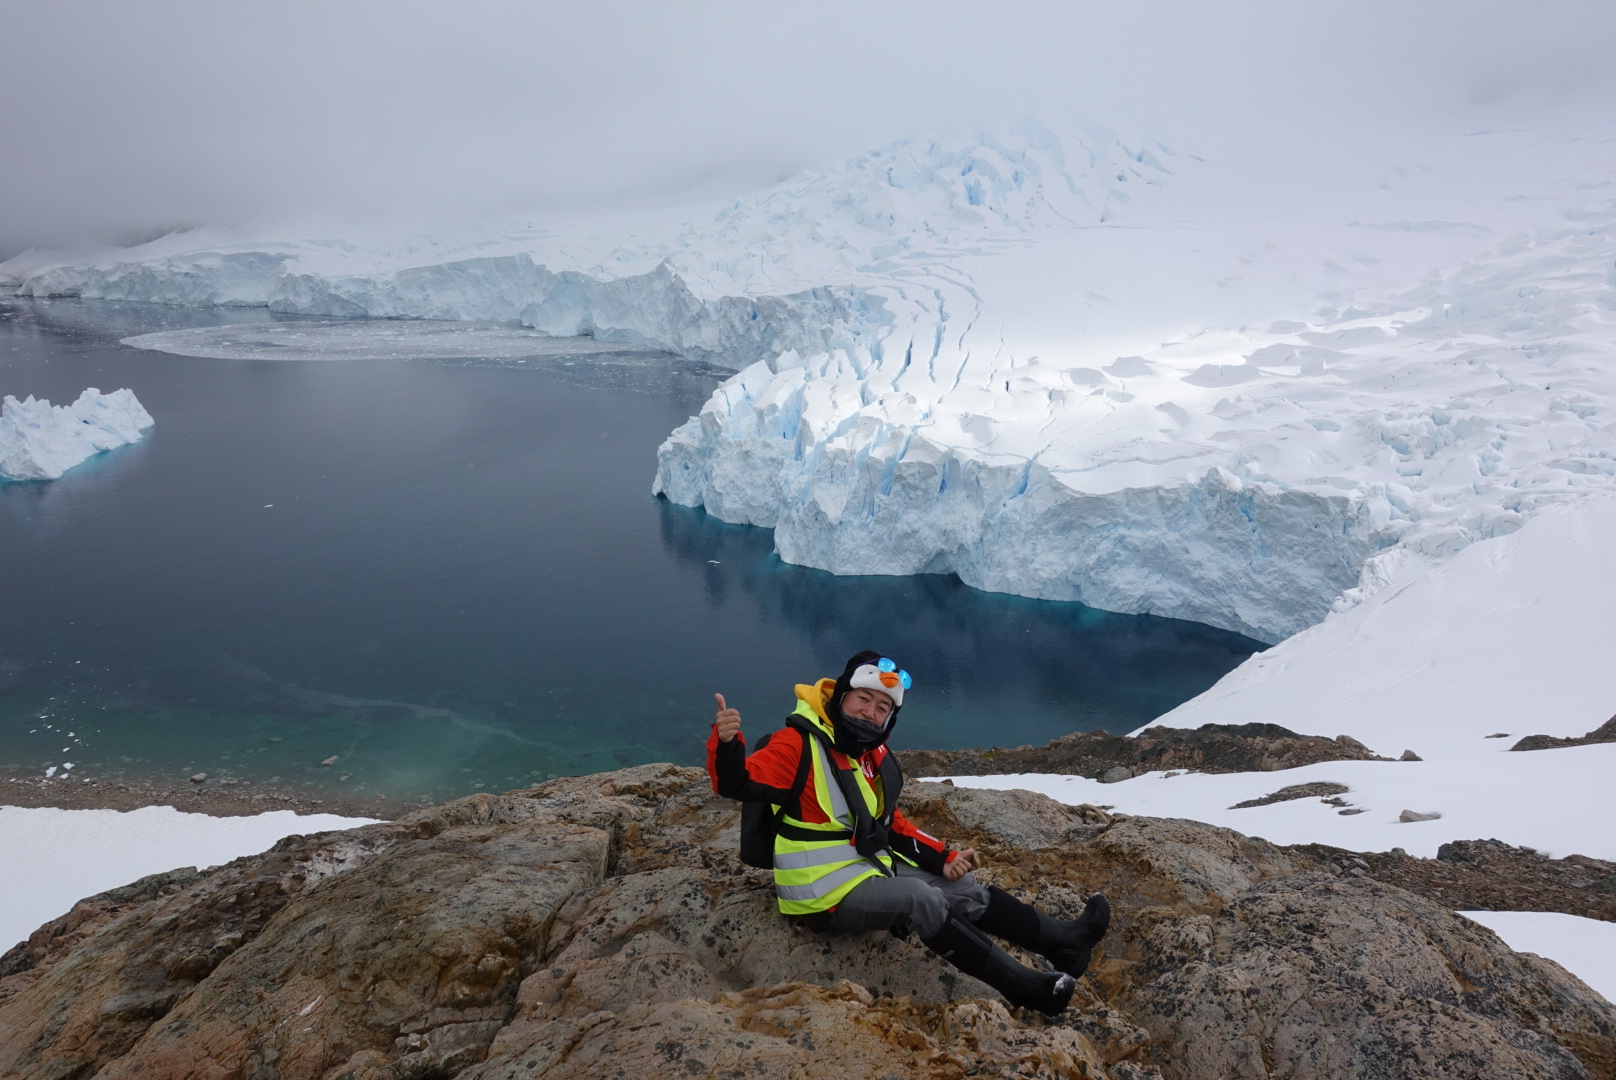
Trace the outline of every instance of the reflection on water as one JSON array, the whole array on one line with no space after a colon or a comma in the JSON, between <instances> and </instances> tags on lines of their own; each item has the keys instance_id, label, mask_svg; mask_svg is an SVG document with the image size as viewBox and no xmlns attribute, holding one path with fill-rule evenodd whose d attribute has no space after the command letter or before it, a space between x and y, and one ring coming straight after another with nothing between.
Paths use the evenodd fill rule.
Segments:
<instances>
[{"instance_id":1,"label":"reflection on water","mask_svg":"<svg viewBox=\"0 0 1616 1080\"><path fill-rule=\"evenodd\" d=\"M128 770L177 778L195 771L408 796L439 796L651 760L699 761L714 691L722 691L758 731L791 710L791 684L834 673L849 653L867 646L893 653L918 680L895 741L900 747L1042 742L1073 729L1129 730L1208 686L1257 646L1237 635L1184 623L976 592L947 577L841 578L780 563L768 531L728 525L648 496L657 443L699 406L721 373L651 353L582 358L309 363L187 357L136 351L116 343L129 333L244 318L297 325L261 312L204 312L88 304L0 304L0 392L72 400L85 386L132 387L158 423L144 442L100 457L53 484L0 484L0 765L31 776L73 761L75 774Z\"/></svg>"},{"instance_id":2,"label":"reflection on water","mask_svg":"<svg viewBox=\"0 0 1616 1080\"><path fill-rule=\"evenodd\" d=\"M661 502L662 539L684 567L704 574L709 609L744 608L806 643L822 674L835 674L847 656L866 646L890 653L920 680L895 738L895 746L946 747L1040 743L1073 730L1131 731L1204 689L1255 649L1255 643L1228 632L1174 620L1109 613L1079 605L980 592L951 576L843 577L787 565L774 556L769 531L725 524L701 512Z\"/></svg>"}]
</instances>

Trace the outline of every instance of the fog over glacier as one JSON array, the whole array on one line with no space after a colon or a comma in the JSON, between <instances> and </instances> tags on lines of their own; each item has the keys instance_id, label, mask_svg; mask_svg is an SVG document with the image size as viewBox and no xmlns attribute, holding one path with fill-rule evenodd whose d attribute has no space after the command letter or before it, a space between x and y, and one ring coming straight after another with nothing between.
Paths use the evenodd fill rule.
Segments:
<instances>
[{"instance_id":1,"label":"fog over glacier","mask_svg":"<svg viewBox=\"0 0 1616 1080\"><path fill-rule=\"evenodd\" d=\"M1616 10L1595 0L1314 3L964 4L520 3L154 3L8 6L0 47L6 107L0 114L0 259L32 244L133 241L182 225L297 224L345 235L364 223L459 224L509 215L635 207L730 196L890 140L1029 111L1086 116L1118 130L1164 134L1222 153L1230 184L1286 192L1294 169L1312 176L1352 168L1367 149L1417 137L1474 109L1532 112L1609 90Z\"/></svg>"}]
</instances>

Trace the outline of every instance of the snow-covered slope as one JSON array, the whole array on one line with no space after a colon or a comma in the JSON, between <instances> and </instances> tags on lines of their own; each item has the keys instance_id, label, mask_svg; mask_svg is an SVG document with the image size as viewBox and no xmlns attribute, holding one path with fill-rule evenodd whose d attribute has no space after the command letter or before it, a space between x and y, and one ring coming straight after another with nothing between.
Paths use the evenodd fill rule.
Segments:
<instances>
[{"instance_id":1,"label":"snow-covered slope","mask_svg":"<svg viewBox=\"0 0 1616 1080\"><path fill-rule=\"evenodd\" d=\"M1195 619L1276 641L1320 620L1345 590L1356 600L1414 567L1515 528L1539 506L1616 485L1612 277L1616 254L1616 139L1604 119L1563 127L1508 127L1429 139L1414 150L1367 146L1349 168L1300 167L1272 176L1227 148L1198 148L1091 128L1055 133L1038 125L897 143L720 206L580 222L371 240L191 233L89 258L31 252L0 266L0 277L25 295L77 295L184 304L258 304L305 314L482 320L661 347L742 370L661 449L655 490L728 520L772 526L783 558L844 573L954 572L980 588Z\"/></svg>"},{"instance_id":2,"label":"snow-covered slope","mask_svg":"<svg viewBox=\"0 0 1616 1080\"><path fill-rule=\"evenodd\" d=\"M89 388L70 406L52 406L48 400L18 399L8 395L0 404L0 480L53 480L97 453L137 441L154 422L131 390L124 388L103 395L97 388Z\"/></svg>"},{"instance_id":3,"label":"snow-covered slope","mask_svg":"<svg viewBox=\"0 0 1616 1080\"><path fill-rule=\"evenodd\" d=\"M1482 542L1249 659L1209 690L1154 722L1174 727L1265 722L1324 737L1350 736L1391 758L1411 749L1420 761L1332 761L1281 772L1142 776L1112 784L1061 776L957 777L959 785L1030 788L1072 803L1106 803L1132 813L1194 818L1285 843L1325 842L1354 850L1388 850L1395 846L1429 858L1446 841L1492 837L1557 855L1576 853L1616 860L1616 797L1609 780L1616 769L1616 743L1516 752L1508 749L1525 735L1579 736L1602 725L1616 710L1616 496L1601 495L1542 512L1515 534ZM1235 810L1233 805L1291 785L1321 781L1348 785L1349 815L1311 798ZM1404 809L1441 817L1409 823L1399 820Z\"/></svg>"},{"instance_id":4,"label":"snow-covered slope","mask_svg":"<svg viewBox=\"0 0 1616 1080\"><path fill-rule=\"evenodd\" d=\"M1479 544L1250 659L1198 697L1157 719L1156 724L1179 727L1261 720L1328 737L1347 733L1383 753L1412 748L1425 759L1495 757L1524 734L1583 735L1616 714L1616 496L1602 495L1541 513L1516 534ZM1506 753L1511 759L1567 760L1579 750ZM1600 800L1607 815L1616 809L1616 795L1606 793ZM1510 739L1486 738L1504 731Z\"/></svg>"}]
</instances>

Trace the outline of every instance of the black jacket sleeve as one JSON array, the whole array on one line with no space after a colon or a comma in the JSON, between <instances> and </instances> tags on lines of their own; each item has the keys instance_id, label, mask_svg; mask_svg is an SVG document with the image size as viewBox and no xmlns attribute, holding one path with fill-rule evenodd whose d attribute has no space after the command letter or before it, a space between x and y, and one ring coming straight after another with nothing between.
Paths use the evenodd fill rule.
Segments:
<instances>
[{"instance_id":1,"label":"black jacket sleeve","mask_svg":"<svg viewBox=\"0 0 1616 1080\"><path fill-rule=\"evenodd\" d=\"M915 838L893 830L889 832L890 848L894 854L930 873L942 876L947 854L920 842Z\"/></svg>"},{"instance_id":2,"label":"black jacket sleeve","mask_svg":"<svg viewBox=\"0 0 1616 1080\"><path fill-rule=\"evenodd\" d=\"M717 795L742 801L782 804L789 799L800 756L805 750L803 733L788 727L768 737L751 756L747 756L745 742L738 737L728 742L715 741L711 766Z\"/></svg>"}]
</instances>

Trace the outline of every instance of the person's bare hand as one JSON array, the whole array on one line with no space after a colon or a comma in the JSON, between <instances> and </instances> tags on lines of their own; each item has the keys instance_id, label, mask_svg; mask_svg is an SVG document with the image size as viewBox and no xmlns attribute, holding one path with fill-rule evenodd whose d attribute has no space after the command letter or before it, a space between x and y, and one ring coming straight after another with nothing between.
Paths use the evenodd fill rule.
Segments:
<instances>
[{"instance_id":1,"label":"person's bare hand","mask_svg":"<svg viewBox=\"0 0 1616 1080\"><path fill-rule=\"evenodd\" d=\"M975 868L976 853L973 848L960 851L944 865L943 875L947 881L957 881Z\"/></svg>"},{"instance_id":2,"label":"person's bare hand","mask_svg":"<svg viewBox=\"0 0 1616 1080\"><path fill-rule=\"evenodd\" d=\"M714 693L718 708L715 721L718 736L721 742L731 742L741 730L741 717L738 710L728 707L722 694Z\"/></svg>"}]
</instances>

